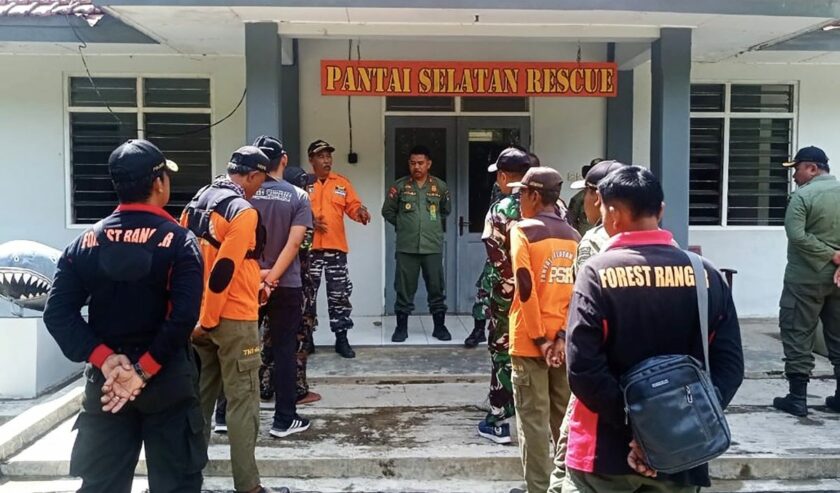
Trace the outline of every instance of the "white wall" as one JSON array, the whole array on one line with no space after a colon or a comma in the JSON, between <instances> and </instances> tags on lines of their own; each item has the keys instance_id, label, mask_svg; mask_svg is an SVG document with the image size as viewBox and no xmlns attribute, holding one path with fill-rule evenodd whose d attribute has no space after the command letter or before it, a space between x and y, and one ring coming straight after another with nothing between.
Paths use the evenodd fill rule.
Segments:
<instances>
[{"instance_id":1,"label":"white wall","mask_svg":"<svg viewBox=\"0 0 840 493\"><path fill-rule=\"evenodd\" d=\"M702 246L703 253L719 267L735 268L739 271L734 283L734 298L740 316L776 316L786 260L786 238L782 227L701 227L692 227L690 231L689 240L691 244ZM835 137L840 126L840 115L836 111L840 104L840 93L836 89L836 82L840 76L840 66L816 65L717 63L695 63L692 67L692 81L743 82L773 82L798 83L799 95L797 122L794 138L794 148L815 144L824 149L830 158L840 159L840 141ZM649 163L650 147L650 63L637 67L635 76L634 121L634 161L643 164Z\"/></svg>"},{"instance_id":2,"label":"white wall","mask_svg":"<svg viewBox=\"0 0 840 493\"><path fill-rule=\"evenodd\" d=\"M2 164L7 179L0 181L0 242L16 239L30 239L61 248L80 231L66 228L64 80L68 74L84 74L79 56L24 56L0 55L0 147L3 151ZM384 171L383 99L378 97L353 97L354 149L361 158L356 166L344 163L348 147L346 98L320 96L319 69L320 59L347 57L346 40L304 40L300 42L301 104L301 144L303 148L316 138L324 138L336 146L336 171L350 177L368 208L377 211L385 195ZM704 253L719 266L739 269L735 284L735 297L740 314L751 316L775 316L785 259L785 237L781 228L733 228L691 229L689 242L702 246ZM840 67L813 65L753 65L731 63L693 65L692 80L743 81L799 81L797 146L814 144L823 147L830 156L840 156L840 141L832 138L840 122L835 110L840 106L840 93L833 89ZM553 166L571 180L592 157L603 156L605 144L605 100L596 98L534 98L532 106L532 144L544 163ZM228 113L238 101L244 86L244 59L235 57L87 56L93 73L118 75L153 74L207 75L212 79L214 120ZM406 41L362 41L362 57L372 59L545 60L574 59L576 48L574 44L486 42ZM384 223L376 213L368 227L348 222L351 275L355 285L354 313L360 315L382 314L384 279ZM650 63L635 70L634 125L634 162L648 166L650 151ZM230 119L214 129L213 159L216 171L220 173L231 151L243 143L245 132L244 106ZM606 52L602 45L583 45L583 59L603 60ZM323 289L320 308L324 310Z\"/></svg>"},{"instance_id":3,"label":"white wall","mask_svg":"<svg viewBox=\"0 0 840 493\"><path fill-rule=\"evenodd\" d=\"M68 75L85 75L79 55L57 56L24 56L0 55L0 147L2 154L0 161L6 179L0 180L0 242L16 239L27 239L41 242L60 249L80 233L80 229L66 228L66 209L68 203L65 186L65 139L66 115L64 109L64 81ZM87 55L88 64L95 75L164 75L206 76L211 79L213 121L222 117L235 108L244 88L244 60L240 58L204 58L157 56L103 56ZM237 113L213 129L213 162L217 172L223 169L231 152L244 143L244 103Z\"/></svg>"},{"instance_id":4,"label":"white wall","mask_svg":"<svg viewBox=\"0 0 840 493\"><path fill-rule=\"evenodd\" d=\"M382 314L385 282L393 282L384 278L384 223L378 213L387 186L384 182L384 103L382 97L354 97L352 103L354 131L354 150L360 155L359 164L345 164L349 145L346 97L324 96L320 94L320 60L325 59L344 59L347 55L347 40L301 40L300 48L301 145L303 149L314 139L323 138L336 147L334 170L350 178L364 202L374 213L372 222L365 227L348 221L347 231L350 250L349 261L350 274L355 287L353 296L354 314L363 315ZM570 179L577 176L582 165L603 154L605 146L605 100L598 98L534 98L532 108L532 146L544 165L552 165ZM405 41L361 41L362 59L418 60L423 59L480 60L571 60L575 58L577 46L572 44L542 43L483 42ZM582 54L584 60L605 60L604 45L583 45ZM320 313L325 311L325 296L322 288L318 304ZM565 196L571 196L567 188Z\"/></svg>"}]
</instances>

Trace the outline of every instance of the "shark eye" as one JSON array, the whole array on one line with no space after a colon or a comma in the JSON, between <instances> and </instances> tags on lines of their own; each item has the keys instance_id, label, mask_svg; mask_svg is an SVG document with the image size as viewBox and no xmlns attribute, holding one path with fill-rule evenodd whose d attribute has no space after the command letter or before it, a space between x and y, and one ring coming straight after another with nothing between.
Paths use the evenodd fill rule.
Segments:
<instances>
[{"instance_id":1,"label":"shark eye","mask_svg":"<svg viewBox=\"0 0 840 493\"><path fill-rule=\"evenodd\" d=\"M15 262L19 262L20 260L19 256L13 256L13 261Z\"/></svg>"},{"instance_id":2,"label":"shark eye","mask_svg":"<svg viewBox=\"0 0 840 493\"><path fill-rule=\"evenodd\" d=\"M57 263L58 257L55 256L51 256L50 259L53 263Z\"/></svg>"}]
</instances>

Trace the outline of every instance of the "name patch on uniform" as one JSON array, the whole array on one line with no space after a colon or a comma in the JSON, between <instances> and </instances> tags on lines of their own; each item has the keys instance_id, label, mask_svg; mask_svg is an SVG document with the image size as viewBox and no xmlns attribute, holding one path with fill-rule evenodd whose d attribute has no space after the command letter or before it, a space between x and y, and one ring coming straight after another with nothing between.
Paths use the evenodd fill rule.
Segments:
<instances>
[{"instance_id":1,"label":"name patch on uniform","mask_svg":"<svg viewBox=\"0 0 840 493\"><path fill-rule=\"evenodd\" d=\"M254 195L254 199L275 200L277 201L290 202L292 201L292 193L288 191L271 189L261 189Z\"/></svg>"},{"instance_id":2,"label":"name patch on uniform","mask_svg":"<svg viewBox=\"0 0 840 493\"><path fill-rule=\"evenodd\" d=\"M335 194L344 197L346 197L347 192L345 187L343 186L336 186L335 190Z\"/></svg>"},{"instance_id":3,"label":"name patch on uniform","mask_svg":"<svg viewBox=\"0 0 840 493\"><path fill-rule=\"evenodd\" d=\"M611 267L598 270L600 280L602 288L650 287L663 288L695 287L695 277L693 268L689 265L654 266L642 265ZM707 287L708 285L708 273L705 273Z\"/></svg>"},{"instance_id":4,"label":"name patch on uniform","mask_svg":"<svg viewBox=\"0 0 840 493\"><path fill-rule=\"evenodd\" d=\"M559 260L562 264L574 262L574 255L572 252L561 250L553 250L549 258L545 259L540 270L540 278L542 283L553 284L574 284L574 278L572 266L561 265L557 265Z\"/></svg>"}]
</instances>

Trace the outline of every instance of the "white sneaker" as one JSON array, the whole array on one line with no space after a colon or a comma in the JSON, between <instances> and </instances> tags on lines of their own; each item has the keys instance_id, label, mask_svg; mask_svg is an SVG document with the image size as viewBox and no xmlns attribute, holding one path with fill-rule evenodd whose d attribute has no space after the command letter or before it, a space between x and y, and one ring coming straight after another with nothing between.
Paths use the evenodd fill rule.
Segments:
<instances>
[{"instance_id":1,"label":"white sneaker","mask_svg":"<svg viewBox=\"0 0 840 493\"><path fill-rule=\"evenodd\" d=\"M278 438L282 438L290 435L308 430L310 426L310 420L300 417L296 417L288 427L284 428L273 426L269 432L271 436Z\"/></svg>"}]
</instances>

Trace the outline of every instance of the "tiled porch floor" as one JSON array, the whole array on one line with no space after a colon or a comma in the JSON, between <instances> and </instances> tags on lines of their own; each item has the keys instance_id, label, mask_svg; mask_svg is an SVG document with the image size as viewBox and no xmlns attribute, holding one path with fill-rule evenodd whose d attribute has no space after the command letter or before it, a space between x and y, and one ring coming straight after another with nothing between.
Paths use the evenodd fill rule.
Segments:
<instances>
[{"instance_id":1,"label":"tiled porch floor","mask_svg":"<svg viewBox=\"0 0 840 493\"><path fill-rule=\"evenodd\" d=\"M390 339L396 324L396 318L392 316L363 316L353 317L354 327L349 333L349 342L355 346L420 345L461 345L473 328L473 320L471 316L457 315L449 315L446 319L446 325L452 335L452 341L443 342L432 337L433 324L431 315L417 315L409 318L408 329L408 339L403 343L392 343ZM334 337L329 328L328 318L321 316L314 336L315 346L327 346L334 344Z\"/></svg>"}]
</instances>

